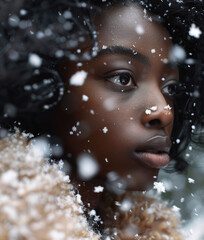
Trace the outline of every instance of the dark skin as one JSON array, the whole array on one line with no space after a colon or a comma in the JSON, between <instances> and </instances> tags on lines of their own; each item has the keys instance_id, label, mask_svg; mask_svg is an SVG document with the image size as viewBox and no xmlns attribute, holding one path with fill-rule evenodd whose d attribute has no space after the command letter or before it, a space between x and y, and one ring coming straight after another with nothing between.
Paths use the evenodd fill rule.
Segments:
<instances>
[{"instance_id":1,"label":"dark skin","mask_svg":"<svg viewBox=\"0 0 204 240\"><path fill-rule=\"evenodd\" d=\"M178 80L178 69L171 67L168 63L168 53L173 44L168 33L163 26L154 21L150 21L148 16L136 4L124 7L115 6L105 10L93 20L98 33L99 49L99 54L91 60L84 62L80 68L76 62L64 61L61 65L60 70L67 88L71 93L66 95L63 102L57 111L56 118L59 133L64 143L65 149L68 153L72 153L72 161L76 160L78 155L83 152L90 152L99 164L100 170L96 177L85 183L75 175L74 179L83 186L79 190L85 202L90 202L94 208L100 203L99 194L93 192L93 186L105 185L108 173L114 171L119 177L125 181L125 190L137 190L142 191L148 189L156 179L160 168L168 164L169 160L168 152L171 145L170 138L172 132L174 116L173 105L173 98L171 90ZM82 70L88 73L85 82L82 86L70 86L69 79L75 73ZM79 120L80 124L78 129L82 132L80 136L68 134ZM81 48L82 52L90 50L91 41L87 41ZM82 95L88 96L88 101L82 101ZM154 106L155 107L149 115L147 110ZM90 110L94 110L94 114L90 114ZM104 133L104 126L108 131ZM63 109L67 107L67 112ZM162 146L161 150L158 146Z\"/></svg>"}]
</instances>

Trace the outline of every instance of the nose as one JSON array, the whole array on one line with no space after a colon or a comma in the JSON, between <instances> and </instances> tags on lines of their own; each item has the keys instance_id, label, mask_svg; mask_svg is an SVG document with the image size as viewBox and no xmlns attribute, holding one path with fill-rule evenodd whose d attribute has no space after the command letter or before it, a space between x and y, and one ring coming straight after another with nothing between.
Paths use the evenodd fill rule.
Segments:
<instances>
[{"instance_id":1,"label":"nose","mask_svg":"<svg viewBox=\"0 0 204 240\"><path fill-rule=\"evenodd\" d=\"M152 103L154 104L148 104L144 110L144 111L142 114L142 123L145 127L150 128L156 128L158 129L165 128L165 127L173 125L173 124L174 115L172 105L171 103L171 107L164 97L163 94L159 94L161 95L160 98L157 94L158 98L151 101L147 101Z\"/></svg>"}]
</instances>

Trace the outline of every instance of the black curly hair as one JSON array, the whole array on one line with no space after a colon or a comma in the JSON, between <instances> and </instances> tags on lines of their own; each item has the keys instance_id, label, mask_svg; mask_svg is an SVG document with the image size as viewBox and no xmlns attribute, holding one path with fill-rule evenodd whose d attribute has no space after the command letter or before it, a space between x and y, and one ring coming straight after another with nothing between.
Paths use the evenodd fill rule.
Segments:
<instances>
[{"instance_id":1,"label":"black curly hair","mask_svg":"<svg viewBox=\"0 0 204 240\"><path fill-rule=\"evenodd\" d=\"M173 43L182 47L186 53L186 57L183 61L178 63L180 71L180 82L175 100L175 115L174 128L172 136L173 142L173 147L171 153L171 157L176 160L176 169L181 170L185 168L186 164L182 154L195 132L193 125L202 126L204 113L204 100L203 102L204 90L203 82L204 74L204 36L203 38L204 26L203 22L204 16L204 4L201 0L91 0L82 2L78 0L60 0L56 1L44 0L19 0L7 1L5 0L2 4L0 11L0 44L1 48L0 53L0 94L1 128L9 128L21 124L21 128L35 134L50 133L52 128L46 121L50 114L54 114L54 107L62 99L64 92L64 84L57 70L57 66L63 57L75 61L89 59L97 54L98 49L97 34L93 25L93 15L107 7L117 4L126 5L133 3L137 4L151 13L154 18L166 27L172 37ZM93 44L93 50L91 54L87 54L82 56L73 51L80 43L91 36ZM189 29L193 26L199 28L201 32L199 38L189 35ZM197 139L201 142L203 137L200 133ZM176 139L180 139L181 144L177 144Z\"/></svg>"}]
</instances>

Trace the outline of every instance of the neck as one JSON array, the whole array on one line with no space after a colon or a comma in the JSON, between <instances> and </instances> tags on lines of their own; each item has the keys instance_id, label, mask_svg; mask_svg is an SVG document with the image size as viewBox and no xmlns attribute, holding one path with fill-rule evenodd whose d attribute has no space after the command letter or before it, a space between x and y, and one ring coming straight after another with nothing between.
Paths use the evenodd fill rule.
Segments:
<instances>
[{"instance_id":1,"label":"neck","mask_svg":"<svg viewBox=\"0 0 204 240\"><path fill-rule=\"evenodd\" d=\"M102 197L104 194L105 190L104 181L100 179L93 179L90 181L84 181L76 177L72 177L72 182L75 186L82 198L82 201L87 210L92 210L92 209L96 210L100 205L101 203Z\"/></svg>"}]
</instances>

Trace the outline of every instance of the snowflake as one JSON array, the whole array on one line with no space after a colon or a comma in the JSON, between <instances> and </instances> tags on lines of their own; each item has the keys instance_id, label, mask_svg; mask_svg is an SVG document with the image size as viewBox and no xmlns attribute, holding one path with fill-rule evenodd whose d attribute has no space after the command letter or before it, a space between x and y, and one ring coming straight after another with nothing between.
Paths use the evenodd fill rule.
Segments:
<instances>
[{"instance_id":1,"label":"snowflake","mask_svg":"<svg viewBox=\"0 0 204 240\"><path fill-rule=\"evenodd\" d=\"M20 15L23 16L24 16L28 13L27 12L25 9L21 9L20 11Z\"/></svg>"},{"instance_id":2,"label":"snowflake","mask_svg":"<svg viewBox=\"0 0 204 240\"><path fill-rule=\"evenodd\" d=\"M82 86L84 83L87 76L87 72L86 72L83 70L76 72L75 74L71 76L70 81L70 85L77 86Z\"/></svg>"},{"instance_id":3,"label":"snowflake","mask_svg":"<svg viewBox=\"0 0 204 240\"><path fill-rule=\"evenodd\" d=\"M107 133L108 132L108 128L106 127L105 127L102 129L103 133Z\"/></svg>"},{"instance_id":4,"label":"snowflake","mask_svg":"<svg viewBox=\"0 0 204 240\"><path fill-rule=\"evenodd\" d=\"M98 172L99 170L99 166L96 160L91 156L87 154L81 154L77 159L78 173L81 179L86 180L88 180L95 176Z\"/></svg>"},{"instance_id":5,"label":"snowflake","mask_svg":"<svg viewBox=\"0 0 204 240\"><path fill-rule=\"evenodd\" d=\"M149 109L152 111L155 111L159 108L157 106L153 106Z\"/></svg>"},{"instance_id":6,"label":"snowflake","mask_svg":"<svg viewBox=\"0 0 204 240\"><path fill-rule=\"evenodd\" d=\"M89 215L92 216L96 216L96 212L93 208L90 212L89 210Z\"/></svg>"},{"instance_id":7,"label":"snowflake","mask_svg":"<svg viewBox=\"0 0 204 240\"><path fill-rule=\"evenodd\" d=\"M40 67L42 63L42 59L36 54L33 53L29 55L29 59L28 60L30 65L32 65L34 67Z\"/></svg>"},{"instance_id":8,"label":"snowflake","mask_svg":"<svg viewBox=\"0 0 204 240\"><path fill-rule=\"evenodd\" d=\"M124 199L121 204L120 209L120 210L126 212L124 211L129 211L131 209L132 205L131 201L128 199Z\"/></svg>"},{"instance_id":9,"label":"snowflake","mask_svg":"<svg viewBox=\"0 0 204 240\"><path fill-rule=\"evenodd\" d=\"M180 200L180 201L182 204L185 200L186 199L182 197Z\"/></svg>"},{"instance_id":10,"label":"snowflake","mask_svg":"<svg viewBox=\"0 0 204 240\"><path fill-rule=\"evenodd\" d=\"M158 194L159 193L165 192L165 187L163 183L161 182L154 182L154 187L153 188L157 190Z\"/></svg>"},{"instance_id":11,"label":"snowflake","mask_svg":"<svg viewBox=\"0 0 204 240\"><path fill-rule=\"evenodd\" d=\"M194 24L192 24L189 31L189 35L196 38L199 38L202 33L202 32L199 27L198 27Z\"/></svg>"},{"instance_id":12,"label":"snowflake","mask_svg":"<svg viewBox=\"0 0 204 240\"><path fill-rule=\"evenodd\" d=\"M151 110L147 109L146 108L145 113L146 115L150 115L151 114Z\"/></svg>"},{"instance_id":13,"label":"snowflake","mask_svg":"<svg viewBox=\"0 0 204 240\"><path fill-rule=\"evenodd\" d=\"M72 17L72 13L71 12L67 10L67 11L64 12L63 15L65 19L71 19Z\"/></svg>"},{"instance_id":14,"label":"snowflake","mask_svg":"<svg viewBox=\"0 0 204 240\"><path fill-rule=\"evenodd\" d=\"M90 112L93 116L95 113L93 109L91 109Z\"/></svg>"},{"instance_id":15,"label":"snowflake","mask_svg":"<svg viewBox=\"0 0 204 240\"><path fill-rule=\"evenodd\" d=\"M82 67L84 65L80 62L78 62L77 65L78 67Z\"/></svg>"},{"instance_id":16,"label":"snowflake","mask_svg":"<svg viewBox=\"0 0 204 240\"><path fill-rule=\"evenodd\" d=\"M61 159L58 164L59 169L62 169L64 165L64 163Z\"/></svg>"},{"instance_id":17,"label":"snowflake","mask_svg":"<svg viewBox=\"0 0 204 240\"><path fill-rule=\"evenodd\" d=\"M176 143L179 144L180 143L180 139L176 139Z\"/></svg>"},{"instance_id":18,"label":"snowflake","mask_svg":"<svg viewBox=\"0 0 204 240\"><path fill-rule=\"evenodd\" d=\"M176 206L174 205L173 204L172 209L174 212L179 212L180 210L181 209Z\"/></svg>"},{"instance_id":19,"label":"snowflake","mask_svg":"<svg viewBox=\"0 0 204 240\"><path fill-rule=\"evenodd\" d=\"M171 110L172 108L171 109L170 105L167 105L163 108L166 110Z\"/></svg>"},{"instance_id":20,"label":"snowflake","mask_svg":"<svg viewBox=\"0 0 204 240\"><path fill-rule=\"evenodd\" d=\"M108 111L112 111L116 106L116 104L114 100L115 99L109 98L105 100L103 104L105 109Z\"/></svg>"},{"instance_id":21,"label":"snowflake","mask_svg":"<svg viewBox=\"0 0 204 240\"><path fill-rule=\"evenodd\" d=\"M72 129L73 132L77 131L77 130L76 126L73 126Z\"/></svg>"},{"instance_id":22,"label":"snowflake","mask_svg":"<svg viewBox=\"0 0 204 240\"><path fill-rule=\"evenodd\" d=\"M82 100L86 102L87 102L89 98L87 97L89 96L83 95L82 96Z\"/></svg>"},{"instance_id":23,"label":"snowflake","mask_svg":"<svg viewBox=\"0 0 204 240\"><path fill-rule=\"evenodd\" d=\"M174 45L171 49L169 53L169 61L172 62L180 62L184 61L186 57L186 53L184 49L180 46L178 45Z\"/></svg>"},{"instance_id":24,"label":"snowflake","mask_svg":"<svg viewBox=\"0 0 204 240\"><path fill-rule=\"evenodd\" d=\"M144 29L139 23L136 27L136 32L140 35L144 34Z\"/></svg>"},{"instance_id":25,"label":"snowflake","mask_svg":"<svg viewBox=\"0 0 204 240\"><path fill-rule=\"evenodd\" d=\"M195 180L191 178L188 178L188 182L193 184L194 182L195 184Z\"/></svg>"},{"instance_id":26,"label":"snowflake","mask_svg":"<svg viewBox=\"0 0 204 240\"><path fill-rule=\"evenodd\" d=\"M97 193L103 192L104 188L105 187L100 186L96 186L95 188L94 186L94 192Z\"/></svg>"}]
</instances>

